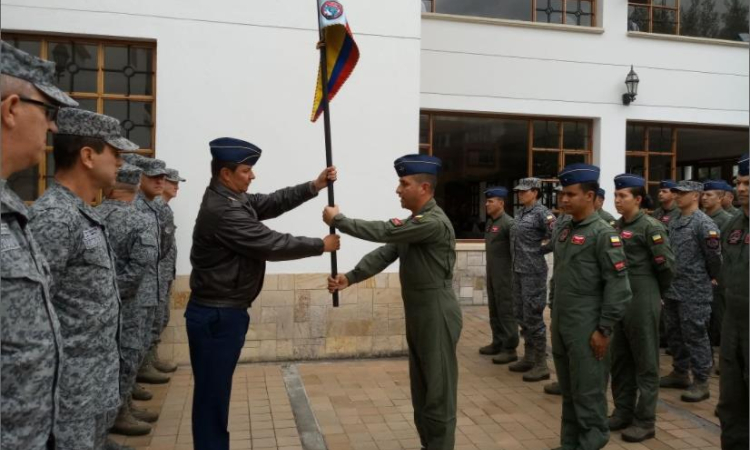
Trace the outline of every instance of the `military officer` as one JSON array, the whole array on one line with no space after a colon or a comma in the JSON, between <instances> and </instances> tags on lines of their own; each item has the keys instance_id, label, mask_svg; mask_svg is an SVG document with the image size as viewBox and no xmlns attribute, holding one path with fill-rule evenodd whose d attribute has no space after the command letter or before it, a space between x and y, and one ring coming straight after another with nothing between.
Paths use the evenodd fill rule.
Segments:
<instances>
[{"instance_id":1,"label":"military officer","mask_svg":"<svg viewBox=\"0 0 750 450\"><path fill-rule=\"evenodd\" d=\"M434 199L434 194L441 162L439 158L425 155L406 155L393 162L400 182L396 191L401 200L401 206L412 213L408 218L385 221L368 221L348 218L339 212L339 207L327 207L324 212L324 221L345 233L361 239L385 244L364 257L351 272L329 279L329 291L340 290L374 276L399 258L409 357L411 392L415 423L423 448L431 450L453 450L455 443L458 368L456 350L462 327L462 314L452 287L453 269L455 261L455 235L450 221Z\"/></svg>"},{"instance_id":2,"label":"military officer","mask_svg":"<svg viewBox=\"0 0 750 450\"><path fill-rule=\"evenodd\" d=\"M295 236L279 233L268 228L262 221L277 217L311 199L336 179L336 168L326 168L315 180L279 190L269 195L246 193L254 177L254 168L262 154L261 149L246 141L226 137L210 141L212 179L205 192L194 228L191 255L192 271L190 280L191 294L185 315L194 381L194 392L192 410L192 427L195 450L229 450L228 420L232 378L249 325L248 308L261 291L267 259L277 261L298 259L338 250L339 236L329 235L322 239Z\"/></svg>"},{"instance_id":3,"label":"military officer","mask_svg":"<svg viewBox=\"0 0 750 450\"><path fill-rule=\"evenodd\" d=\"M541 181L537 178L527 178L521 180L514 189L518 194L519 199L523 206L516 216L511 234L511 241L513 256L513 287L514 311L524 339L524 358L509 366L510 370L516 372L526 372L523 377L524 381L534 382L550 378L546 355L546 326L543 315L546 304L547 273L548 269L542 248L542 241L549 239L555 226L556 218L549 210L538 201L541 190Z\"/></svg>"},{"instance_id":4,"label":"military officer","mask_svg":"<svg viewBox=\"0 0 750 450\"><path fill-rule=\"evenodd\" d=\"M674 256L663 224L645 213L651 201L646 192L646 182L642 177L632 174L623 174L615 177L615 204L621 219L616 222L616 229L620 233L619 242L616 237L611 243L623 246L627 257L628 275L632 292L632 300L622 320L616 324L612 344L612 387L615 409L609 420L609 431L622 430L623 441L638 442L655 437L655 424L659 385L659 317L662 297L668 290L673 277Z\"/></svg>"},{"instance_id":5,"label":"military officer","mask_svg":"<svg viewBox=\"0 0 750 450\"><path fill-rule=\"evenodd\" d=\"M505 201L508 195L507 189L503 187L489 188L485 193L486 200L485 205L488 219L485 231L485 242L487 259L486 272L489 311L492 334L492 343L479 350L481 354L497 355L492 361L497 364L506 364L517 360L516 349L519 343L518 326L513 312L512 287L512 262L510 248L510 231L513 225L513 220L505 211Z\"/></svg>"},{"instance_id":6,"label":"military officer","mask_svg":"<svg viewBox=\"0 0 750 450\"><path fill-rule=\"evenodd\" d=\"M138 295L145 277L147 288L149 284L147 274L151 271L158 257L158 250L156 236L149 228L151 224L149 217L136 209L132 203L137 194L142 172L139 167L125 163L119 168L115 186L106 192L106 199L95 209L108 228L110 241L116 257L117 284L122 303L122 331L120 343L121 360L120 383L121 405L111 432L131 436L147 435L152 429L146 422L154 422L159 415L132 407L131 395L139 368L145 355L144 340L140 337L151 330L145 325L149 316L147 308L142 305L143 295Z\"/></svg>"},{"instance_id":7,"label":"military officer","mask_svg":"<svg viewBox=\"0 0 750 450\"><path fill-rule=\"evenodd\" d=\"M676 259L674 280L664 299L669 346L673 357L673 371L661 379L660 387L690 389L682 394L681 399L687 402L698 402L709 398L708 379L712 363L711 348L707 330L713 297L713 286L716 286L722 262L721 257L720 231L713 221L699 209L699 197L703 190L703 184L695 181L680 181L673 191L676 195L675 201L681 212L681 216L670 223L669 233ZM691 385L689 373L692 369L693 381Z\"/></svg>"},{"instance_id":8,"label":"military officer","mask_svg":"<svg viewBox=\"0 0 750 450\"><path fill-rule=\"evenodd\" d=\"M175 231L174 214L169 202L176 197L179 189L179 183L187 181L174 169L167 168L167 173L162 194L159 202L162 212L162 220L165 225L165 239L169 239L171 243L167 248L166 255L160 262L160 273L164 275L160 279L160 295L166 300L161 303L162 310L158 315L160 319L158 331L158 337L162 334L169 322L170 314L170 296L172 284L176 273L176 261L177 253ZM154 344L152 366L163 373L170 373L176 371L177 367L174 363L159 358L158 347L161 340L159 337Z\"/></svg>"},{"instance_id":9,"label":"military officer","mask_svg":"<svg viewBox=\"0 0 750 450\"><path fill-rule=\"evenodd\" d=\"M658 199L660 206L653 211L651 216L662 222L669 232L669 223L680 217L680 210L675 203L675 194L670 190L678 184L672 180L661 180L659 187Z\"/></svg>"},{"instance_id":10,"label":"military officer","mask_svg":"<svg viewBox=\"0 0 750 450\"><path fill-rule=\"evenodd\" d=\"M57 132L55 120L60 106L77 106L76 102L54 86L55 65L25 53L4 42L0 42L0 91L2 95L0 114L2 129L0 134L2 159L0 179L0 334L2 365L0 377L2 390L0 401L1 434L0 447L11 450L42 450L53 446L53 430L59 384L56 375L59 369L62 342L58 319L51 302L49 290L51 280L49 267L28 226L29 212L23 201L4 182L12 175L44 161L47 131Z\"/></svg>"},{"instance_id":11,"label":"military officer","mask_svg":"<svg viewBox=\"0 0 750 450\"><path fill-rule=\"evenodd\" d=\"M704 183L704 192L701 198L701 205L704 211L714 222L721 231L731 219L732 215L722 208L722 202L728 190L732 189L724 180L709 180ZM711 306L711 312L709 328L709 336L712 347L717 347L720 345L721 327L723 315L724 303L723 295L724 291L723 285L714 286L713 300Z\"/></svg>"},{"instance_id":12,"label":"military officer","mask_svg":"<svg viewBox=\"0 0 750 450\"><path fill-rule=\"evenodd\" d=\"M735 195L735 191L730 184L727 184L725 191L726 191L725 195L722 200L722 206L732 217L736 213L741 210L734 206L734 201L737 196Z\"/></svg>"},{"instance_id":13,"label":"military officer","mask_svg":"<svg viewBox=\"0 0 750 450\"><path fill-rule=\"evenodd\" d=\"M749 404L748 369L750 362L748 351L748 299L750 295L748 291L750 267L748 253L750 243L748 186L750 181L749 155L745 154L739 161L739 170L736 185L741 210L733 216L722 231L722 252L725 262L722 267L722 279L725 284L726 309L723 320L721 350L720 396L718 407L718 413L721 423L721 445L723 450L740 450L747 449L749 445L748 424L750 420L748 413Z\"/></svg>"},{"instance_id":14,"label":"military officer","mask_svg":"<svg viewBox=\"0 0 750 450\"><path fill-rule=\"evenodd\" d=\"M563 397L561 439L562 449L596 450L605 446L609 439L607 415L606 383L608 372L607 352L613 328L624 316L632 296L627 274L627 262L620 236L595 213L594 203L598 187L599 167L584 164L575 164L566 167L558 176L563 187L562 198L563 207L573 218L561 231L554 246L555 268L554 278L555 282L551 328L554 361Z\"/></svg>"},{"instance_id":15,"label":"military officer","mask_svg":"<svg viewBox=\"0 0 750 450\"><path fill-rule=\"evenodd\" d=\"M614 227L616 223L616 220L612 214L603 209L604 202L606 198L606 191L602 188L598 188L597 195L595 204L595 208L600 217L611 226Z\"/></svg>"},{"instance_id":16,"label":"military officer","mask_svg":"<svg viewBox=\"0 0 750 450\"><path fill-rule=\"evenodd\" d=\"M59 374L60 392L60 410L57 420L56 448L60 450L73 450L101 449L106 440L107 431L113 423L120 404L119 371L120 300L117 288L114 253L109 243L106 225L90 204L101 189L111 188L115 184L120 151L133 151L139 147L120 135L120 122L114 118L74 108L64 108L59 113L57 121L59 133L54 136L53 154L56 168L55 181L31 208L30 226L50 265L53 281L51 289L52 302L60 319L65 359Z\"/></svg>"}]
</instances>

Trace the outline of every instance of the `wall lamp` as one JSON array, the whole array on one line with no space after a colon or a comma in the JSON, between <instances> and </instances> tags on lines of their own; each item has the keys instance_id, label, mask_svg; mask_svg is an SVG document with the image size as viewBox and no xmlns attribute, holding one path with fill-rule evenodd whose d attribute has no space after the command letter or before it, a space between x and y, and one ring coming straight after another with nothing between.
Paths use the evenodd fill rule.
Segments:
<instances>
[{"instance_id":1,"label":"wall lamp","mask_svg":"<svg viewBox=\"0 0 750 450\"><path fill-rule=\"evenodd\" d=\"M638 92L638 86L640 81L637 73L633 70L633 66L631 64L631 69L629 73L626 78L625 82L627 89L627 93L623 94L622 99L624 105L628 105L634 101L635 101Z\"/></svg>"}]
</instances>

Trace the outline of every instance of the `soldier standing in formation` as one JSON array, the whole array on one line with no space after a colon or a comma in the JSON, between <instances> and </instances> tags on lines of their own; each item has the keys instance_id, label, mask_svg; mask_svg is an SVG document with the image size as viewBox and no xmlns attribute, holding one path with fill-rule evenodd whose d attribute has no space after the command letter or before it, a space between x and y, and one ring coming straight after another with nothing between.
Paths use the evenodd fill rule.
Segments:
<instances>
[{"instance_id":1,"label":"soldier standing in formation","mask_svg":"<svg viewBox=\"0 0 750 450\"><path fill-rule=\"evenodd\" d=\"M732 188L731 185L728 185L728 188L722 200L722 207L731 215L729 216L733 216L741 210L734 206L734 201L737 196L735 193L735 189Z\"/></svg>"},{"instance_id":2,"label":"soldier standing in formation","mask_svg":"<svg viewBox=\"0 0 750 450\"><path fill-rule=\"evenodd\" d=\"M153 286L155 263L158 257L158 248L155 234L149 227L151 223L146 215L135 208L133 202L137 194L142 172L139 167L124 163L118 171L115 187L105 192L106 198L96 209L109 231L109 239L116 256L117 283L122 303L122 309L120 349L121 355L120 385L121 405L111 432L131 436L145 435L151 431L151 426L146 422L153 422L158 418L156 414L133 407L131 396L136 380L136 376L147 349L143 336L148 334L149 330L147 319L151 317L147 306L143 304L144 295L139 295L142 286Z\"/></svg>"},{"instance_id":3,"label":"soldier standing in formation","mask_svg":"<svg viewBox=\"0 0 750 450\"><path fill-rule=\"evenodd\" d=\"M628 442L640 442L655 436L655 424L659 385L659 318L661 306L661 299L669 288L673 277L674 258L666 231L662 223L645 213L650 203L646 190L646 182L641 176L623 173L615 178L615 204L618 212L622 217L616 224L627 259L629 281L632 292L632 300L622 320L615 325L611 351L612 365L612 389L615 408L609 420L609 431L622 430L622 438Z\"/></svg>"},{"instance_id":4,"label":"soldier standing in formation","mask_svg":"<svg viewBox=\"0 0 750 450\"><path fill-rule=\"evenodd\" d=\"M662 180L659 186L658 199L660 206L653 211L651 215L664 224L668 232L669 224L680 216L680 210L675 203L675 194L670 190L678 185L672 180Z\"/></svg>"},{"instance_id":5,"label":"soldier standing in formation","mask_svg":"<svg viewBox=\"0 0 750 450\"><path fill-rule=\"evenodd\" d=\"M402 207L413 212L408 218L385 221L367 221L348 218L339 213L339 207L327 207L324 211L324 221L342 232L361 239L385 244L364 257L351 272L329 279L329 290L333 292L370 278L383 270L396 260L400 260L400 277L405 314L406 334L409 350L409 368L414 419L422 447L431 450L452 450L455 444L458 368L456 349L462 328L462 314L452 287L453 271L455 260L455 236L451 222L433 198L441 162L437 157L423 155L407 155L394 162L399 181L398 191Z\"/></svg>"},{"instance_id":6,"label":"soldier standing in formation","mask_svg":"<svg viewBox=\"0 0 750 450\"><path fill-rule=\"evenodd\" d=\"M139 147L120 135L120 122L113 118L73 108L61 109L57 119L58 133L54 137L53 154L56 168L55 181L35 203L31 209L30 225L51 268L53 283L51 289L52 301L61 323L64 361L59 374L60 390L60 410L57 418L56 449L86 450L102 448L120 405L119 373L120 305L115 269L115 255L109 243L107 228L91 205L101 189L109 189L115 184L120 151L131 151Z\"/></svg>"},{"instance_id":7,"label":"soldier standing in formation","mask_svg":"<svg viewBox=\"0 0 750 450\"><path fill-rule=\"evenodd\" d=\"M739 161L739 169L736 186L741 210L735 214L722 231L722 252L724 259L721 278L725 285L726 312L723 320L721 350L720 395L718 406L718 412L722 429L721 440L722 450L746 450L750 444L748 436L749 408L748 369L750 362L748 351L748 311L750 263L748 253L750 242L748 193L750 178L749 154L745 154Z\"/></svg>"},{"instance_id":8,"label":"soldier standing in formation","mask_svg":"<svg viewBox=\"0 0 750 450\"><path fill-rule=\"evenodd\" d=\"M523 377L524 381L534 382L550 378L546 355L547 340L546 335L546 326L543 316L547 301L546 289L548 267L542 249L542 241L549 239L557 218L539 202L542 181L534 177L521 180L515 188L523 207L515 219L511 234L511 247L513 254L513 287L514 311L524 339L524 358L509 366L510 370L516 372L526 372Z\"/></svg>"},{"instance_id":9,"label":"soldier standing in formation","mask_svg":"<svg viewBox=\"0 0 750 450\"><path fill-rule=\"evenodd\" d=\"M551 324L553 355L563 399L562 412L561 445L563 449L597 450L605 446L609 439L607 416L606 384L609 365L607 358L608 347L613 328L624 316L632 296L627 274L627 263L620 236L595 213L594 203L598 187L599 167L584 164L575 164L565 168L558 176L563 187L562 198L563 207L573 218L561 231L554 246L555 268L554 278L555 284Z\"/></svg>"},{"instance_id":10,"label":"soldier standing in formation","mask_svg":"<svg viewBox=\"0 0 750 450\"><path fill-rule=\"evenodd\" d=\"M699 210L699 197L704 188L700 182L682 181L673 190L676 195L676 202L681 211L681 216L670 223L669 233L676 259L674 280L664 299L669 346L673 357L673 371L661 379L659 386L669 388L690 389L682 394L681 399L687 402L698 402L709 398L708 379L712 364L711 350L707 326L709 322L713 297L713 287L718 285L717 279L721 268L721 243L719 229L708 216ZM693 382L691 383L689 374L692 369Z\"/></svg>"},{"instance_id":11,"label":"soldier standing in formation","mask_svg":"<svg viewBox=\"0 0 750 450\"><path fill-rule=\"evenodd\" d=\"M516 350L519 343L518 327L513 310L512 283L512 263L510 247L510 231L513 225L513 220L505 211L505 201L508 195L507 189L503 187L494 187L485 192L486 201L487 223L485 234L486 258L487 258L486 271L488 302L492 335L492 341L490 345L480 348L480 353L487 355L497 355L492 362L498 364L505 364L518 360Z\"/></svg>"},{"instance_id":12,"label":"soldier standing in formation","mask_svg":"<svg viewBox=\"0 0 750 450\"><path fill-rule=\"evenodd\" d=\"M606 198L606 191L602 188L598 188L597 195L595 203L595 208L600 217L611 226L614 227L616 223L616 220L614 216L605 210L603 208L604 202Z\"/></svg>"},{"instance_id":13,"label":"soldier standing in formation","mask_svg":"<svg viewBox=\"0 0 750 450\"><path fill-rule=\"evenodd\" d=\"M1 41L0 58L0 90L3 99L0 105L2 155L0 189L1 218L0 231L0 318L2 366L1 440L0 447L10 450L42 450L54 447L53 423L59 415L58 402L62 345L59 322L51 302L50 292L51 276L50 269L29 227L29 211L25 204L5 183L10 176L44 162L47 132L57 132L56 120L60 106L78 106L76 102L61 91L54 84L55 64L36 58Z\"/></svg>"}]
</instances>

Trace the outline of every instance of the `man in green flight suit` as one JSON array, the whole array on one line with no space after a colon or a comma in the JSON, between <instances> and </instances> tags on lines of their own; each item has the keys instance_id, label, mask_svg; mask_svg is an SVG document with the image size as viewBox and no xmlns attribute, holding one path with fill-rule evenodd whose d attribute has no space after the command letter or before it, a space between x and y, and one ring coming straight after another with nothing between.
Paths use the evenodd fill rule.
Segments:
<instances>
[{"instance_id":1,"label":"man in green flight suit","mask_svg":"<svg viewBox=\"0 0 750 450\"><path fill-rule=\"evenodd\" d=\"M479 349L480 354L499 355L492 359L494 364L505 364L518 360L516 349L519 343L519 332L513 308L512 285L512 267L510 233L514 221L505 211L505 200L509 194L505 187L492 187L485 192L486 201L487 223L485 234L486 256L487 261L486 270L488 301L492 334L492 343Z\"/></svg>"},{"instance_id":2,"label":"man in green flight suit","mask_svg":"<svg viewBox=\"0 0 750 450\"><path fill-rule=\"evenodd\" d=\"M722 206L724 210L728 212L730 216L734 216L734 215L741 210L734 206L734 201L737 196L735 189L731 187L731 184L729 184L729 188L726 193L722 201Z\"/></svg>"},{"instance_id":3,"label":"man in green flight suit","mask_svg":"<svg viewBox=\"0 0 750 450\"><path fill-rule=\"evenodd\" d=\"M750 272L748 250L750 245L749 214L749 191L750 174L749 155L745 154L739 161L739 170L736 185L741 210L735 214L722 230L722 252L724 259L721 279L725 284L725 310L722 329L720 389L718 412L721 423L721 444L723 450L743 450L749 447L749 403L748 374L749 354L748 315L749 283L748 276Z\"/></svg>"},{"instance_id":4,"label":"man in green flight suit","mask_svg":"<svg viewBox=\"0 0 750 450\"><path fill-rule=\"evenodd\" d=\"M660 221L669 233L669 223L676 220L681 216L680 209L676 206L675 199L675 194L670 190L678 185L674 180L667 179L661 181L659 186L658 199L660 206L651 212L651 216ZM667 355L670 351L667 344L668 338L666 324L666 316L662 307L659 330L660 334L660 347L667 348Z\"/></svg>"},{"instance_id":5,"label":"man in green flight suit","mask_svg":"<svg viewBox=\"0 0 750 450\"><path fill-rule=\"evenodd\" d=\"M562 187L562 207L573 219L562 229L554 246L554 275L555 285L552 314L552 351L563 398L561 436L561 450L597 450L605 446L609 439L606 390L609 363L607 353L613 328L623 317L632 297L627 272L627 262L620 238L613 229L595 213L594 204L600 171L598 167L586 164L574 164L566 167L558 176Z\"/></svg>"},{"instance_id":6,"label":"man in green flight suit","mask_svg":"<svg viewBox=\"0 0 750 450\"><path fill-rule=\"evenodd\" d=\"M597 196L595 202L595 209L601 218L611 226L614 227L616 223L615 217L607 211L603 209L604 202L606 198L606 191L602 188L597 189Z\"/></svg>"},{"instance_id":7,"label":"man in green flight suit","mask_svg":"<svg viewBox=\"0 0 750 450\"><path fill-rule=\"evenodd\" d=\"M400 259L400 279L404 304L412 399L415 424L420 437L422 448L430 450L453 450L455 443L458 368L456 349L462 327L462 314L452 287L453 269L455 262L455 235L451 222L434 200L434 193L441 162L438 158L425 155L406 155L393 163L400 180L396 192L400 198L402 207L411 211L412 215L405 219L392 219L388 221L367 221L348 218L339 213L339 206L327 207L323 214L324 221L342 232L361 239L385 244L364 257L351 272L329 279L329 292L340 290L374 276L396 260Z\"/></svg>"},{"instance_id":8,"label":"man in green flight suit","mask_svg":"<svg viewBox=\"0 0 750 450\"><path fill-rule=\"evenodd\" d=\"M655 437L656 409L659 391L659 317L662 297L669 289L673 276L674 256L663 224L645 213L651 198L647 196L645 179L635 174L622 174L615 177L615 204L618 212L623 217L615 224L628 260L628 275L633 296L622 321L617 324L612 342L612 389L615 409L609 420L609 431L622 430L622 439L628 442L639 442Z\"/></svg>"}]
</instances>

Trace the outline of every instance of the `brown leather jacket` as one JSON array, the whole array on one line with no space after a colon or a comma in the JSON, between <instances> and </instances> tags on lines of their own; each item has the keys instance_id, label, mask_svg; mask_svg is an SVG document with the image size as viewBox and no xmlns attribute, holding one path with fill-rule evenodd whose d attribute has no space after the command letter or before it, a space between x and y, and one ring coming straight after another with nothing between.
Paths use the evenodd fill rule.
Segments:
<instances>
[{"instance_id":1,"label":"brown leather jacket","mask_svg":"<svg viewBox=\"0 0 750 450\"><path fill-rule=\"evenodd\" d=\"M205 192L195 225L191 253L192 272L190 278L191 296L190 301L205 306L235 308L248 308L261 291L264 279L266 261L293 260L322 254L324 246L322 239L294 236L273 231L264 225L261 221L274 218L317 196L311 182L279 190L271 194L237 194L216 180L212 180Z\"/></svg>"}]
</instances>

